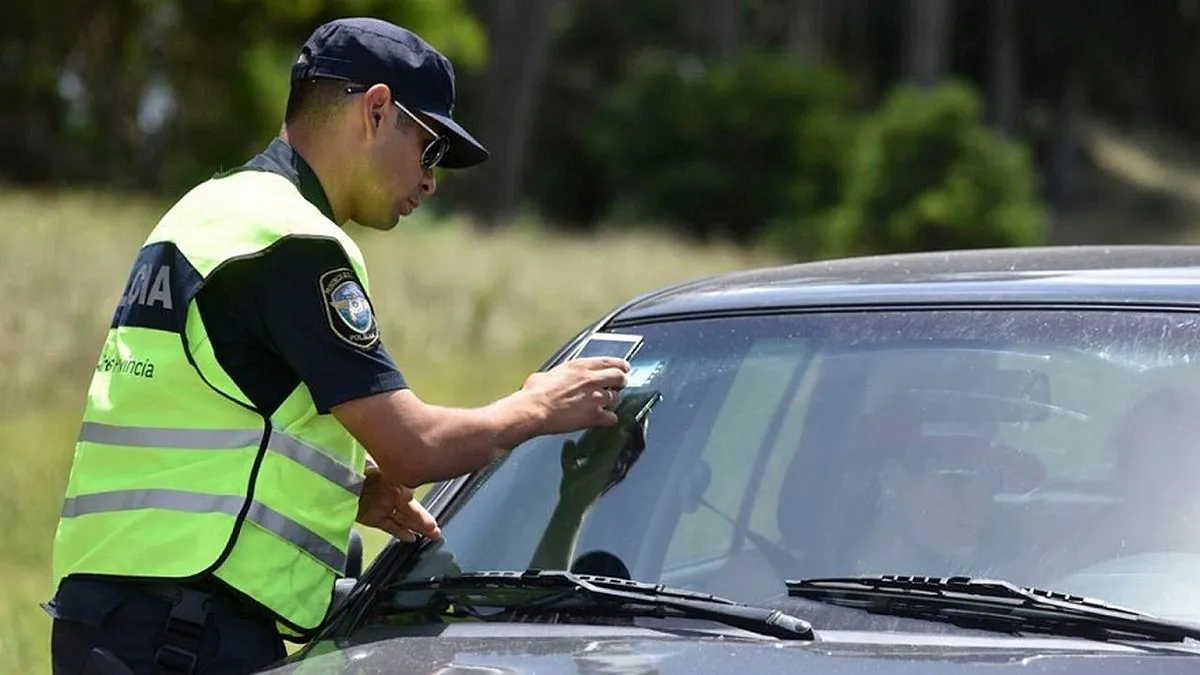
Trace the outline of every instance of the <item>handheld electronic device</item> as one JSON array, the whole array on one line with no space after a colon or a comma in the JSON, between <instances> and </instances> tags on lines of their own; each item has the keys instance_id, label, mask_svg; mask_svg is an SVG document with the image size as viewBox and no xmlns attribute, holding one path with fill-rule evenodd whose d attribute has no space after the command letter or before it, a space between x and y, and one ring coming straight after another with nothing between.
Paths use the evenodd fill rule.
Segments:
<instances>
[{"instance_id":1,"label":"handheld electronic device","mask_svg":"<svg viewBox=\"0 0 1200 675\"><path fill-rule=\"evenodd\" d=\"M587 338L572 355L571 359L598 357L614 357L623 359L627 361L633 357L641 347L643 343L643 337L638 335L615 333L595 333Z\"/></svg>"}]
</instances>

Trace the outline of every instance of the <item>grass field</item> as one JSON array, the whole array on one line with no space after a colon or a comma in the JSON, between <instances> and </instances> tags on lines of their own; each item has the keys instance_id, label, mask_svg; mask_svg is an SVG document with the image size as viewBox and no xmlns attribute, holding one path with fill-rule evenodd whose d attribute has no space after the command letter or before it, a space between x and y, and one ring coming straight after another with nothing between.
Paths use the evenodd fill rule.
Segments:
<instances>
[{"instance_id":1,"label":"grass field","mask_svg":"<svg viewBox=\"0 0 1200 675\"><path fill-rule=\"evenodd\" d=\"M6 300L0 332L0 430L0 449L7 461L6 488L0 492L0 576L0 674L48 673L49 620L37 605L51 594L49 579L50 550L86 386L114 302L138 245L166 204L85 193L35 193L0 188L0 287ZM526 227L486 236L475 234L461 223L435 223L420 215L390 234L353 229L370 266L374 300L386 342L417 393L433 403L474 406L513 390L555 347L589 321L631 295L682 279L769 262L765 256L723 248L685 245L664 236L620 233L594 238L551 237ZM377 551L383 539L365 532L369 557Z\"/></svg>"}]
</instances>

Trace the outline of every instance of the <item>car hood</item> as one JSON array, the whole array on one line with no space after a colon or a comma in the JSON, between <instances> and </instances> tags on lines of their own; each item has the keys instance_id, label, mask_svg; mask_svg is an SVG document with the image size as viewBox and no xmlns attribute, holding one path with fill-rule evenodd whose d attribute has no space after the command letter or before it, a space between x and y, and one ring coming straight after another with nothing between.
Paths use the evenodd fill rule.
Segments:
<instances>
[{"instance_id":1,"label":"car hood","mask_svg":"<svg viewBox=\"0 0 1200 675\"><path fill-rule=\"evenodd\" d=\"M666 632L634 628L550 625L478 626L461 624L440 628L440 634L411 633L398 638L395 631L361 635L352 643L318 643L306 658L265 672L273 674L438 675L677 675L794 672L831 674L925 674L970 672L1031 673L1078 673L1197 672L1200 668L1200 650L1186 652L1179 644L1149 647L1068 639L976 635L956 636L901 633L823 632L817 642L787 642L735 634Z\"/></svg>"}]
</instances>

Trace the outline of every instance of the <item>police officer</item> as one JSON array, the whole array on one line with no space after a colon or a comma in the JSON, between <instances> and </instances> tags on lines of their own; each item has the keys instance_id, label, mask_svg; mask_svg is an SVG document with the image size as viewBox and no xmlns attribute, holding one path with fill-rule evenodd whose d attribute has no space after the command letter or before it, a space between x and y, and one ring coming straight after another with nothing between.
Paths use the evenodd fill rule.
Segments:
<instances>
[{"instance_id":1,"label":"police officer","mask_svg":"<svg viewBox=\"0 0 1200 675\"><path fill-rule=\"evenodd\" d=\"M416 34L386 22L359 18L323 24L307 39L294 66L282 135L242 167L216 176L191 190L165 214L141 247L117 306L93 376L54 546L55 597L43 606L53 618L51 644L54 673L102 672L101 663L123 664L133 673L250 673L284 656L283 636L303 640L326 616L335 579L344 569L351 529L356 520L410 541L415 535L441 536L436 524L409 488L477 471L531 436L614 424L610 392L624 386L628 363L612 359L583 359L529 377L518 392L477 409L427 405L410 388L383 343L371 303L367 271L359 248L340 226L349 221L378 230L390 230L435 190L432 168L459 169L483 163L489 153L453 119L454 75L450 62Z\"/></svg>"}]
</instances>

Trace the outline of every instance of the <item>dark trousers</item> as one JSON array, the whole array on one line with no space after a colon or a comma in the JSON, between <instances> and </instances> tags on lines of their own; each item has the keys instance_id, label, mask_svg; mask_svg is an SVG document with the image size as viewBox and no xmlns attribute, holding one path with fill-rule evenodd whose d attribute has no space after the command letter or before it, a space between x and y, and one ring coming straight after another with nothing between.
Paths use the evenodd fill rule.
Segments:
<instances>
[{"instance_id":1,"label":"dark trousers","mask_svg":"<svg viewBox=\"0 0 1200 675\"><path fill-rule=\"evenodd\" d=\"M51 639L53 675L115 675L127 672L133 675L195 675L208 674L239 675L261 671L287 655L273 618L263 609L209 584L196 591L169 585L145 585L116 580L70 579L64 581L54 599L44 607L53 619ZM200 614L177 611L172 619L172 608L203 608ZM107 657L116 657L108 670L101 667ZM122 671L116 663L122 663L129 671ZM180 620L201 617L200 621Z\"/></svg>"}]
</instances>

